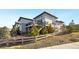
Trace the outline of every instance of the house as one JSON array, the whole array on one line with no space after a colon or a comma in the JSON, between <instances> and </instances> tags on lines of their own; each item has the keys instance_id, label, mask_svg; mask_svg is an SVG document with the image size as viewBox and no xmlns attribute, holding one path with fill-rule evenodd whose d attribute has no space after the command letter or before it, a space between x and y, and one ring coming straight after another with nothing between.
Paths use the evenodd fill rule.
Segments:
<instances>
[{"instance_id":1,"label":"house","mask_svg":"<svg viewBox=\"0 0 79 59\"><path fill-rule=\"evenodd\" d=\"M17 22L16 21L14 26L19 27L20 32L22 33L27 32L29 27L32 26L33 21L36 25L37 26L43 27L41 26L45 25L47 26L51 25L54 29L58 29L58 32L62 31L60 29L62 25L63 27L64 23L64 22L56 20L59 18L47 12L44 12L38 15L32 19L22 17L21 16Z\"/></svg>"}]
</instances>

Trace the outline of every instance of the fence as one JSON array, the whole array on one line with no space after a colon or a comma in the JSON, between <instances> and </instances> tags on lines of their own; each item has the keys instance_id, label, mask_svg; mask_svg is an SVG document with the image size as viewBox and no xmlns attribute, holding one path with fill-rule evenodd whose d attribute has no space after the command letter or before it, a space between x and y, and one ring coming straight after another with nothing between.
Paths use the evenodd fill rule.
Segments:
<instances>
[{"instance_id":1,"label":"fence","mask_svg":"<svg viewBox=\"0 0 79 59\"><path fill-rule=\"evenodd\" d=\"M20 39L16 39L16 38L8 40L2 39L0 39L0 45L5 44L7 45L5 46L9 46L11 42L11 44L19 43L24 44L24 42L31 41L35 41L35 38L33 37L21 37ZM43 39L49 36L52 36L52 34L48 34L46 35L42 35L36 36L37 38L37 40Z\"/></svg>"},{"instance_id":2,"label":"fence","mask_svg":"<svg viewBox=\"0 0 79 59\"><path fill-rule=\"evenodd\" d=\"M19 43L23 44L25 42L30 41L34 41L34 38L32 37L23 37L19 39L9 39L11 40L0 39L0 45L5 44L7 45L5 46L9 46L10 42L12 44Z\"/></svg>"}]
</instances>

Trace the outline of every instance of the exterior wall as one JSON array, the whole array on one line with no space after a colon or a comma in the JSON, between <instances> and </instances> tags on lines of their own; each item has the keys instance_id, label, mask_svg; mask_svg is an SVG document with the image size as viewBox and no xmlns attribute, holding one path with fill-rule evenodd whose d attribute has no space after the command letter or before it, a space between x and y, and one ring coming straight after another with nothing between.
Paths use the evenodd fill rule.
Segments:
<instances>
[{"instance_id":1,"label":"exterior wall","mask_svg":"<svg viewBox=\"0 0 79 59\"><path fill-rule=\"evenodd\" d=\"M43 24L45 20L43 16L42 15L40 16L35 19L34 18L35 23L39 25L43 25Z\"/></svg>"},{"instance_id":2,"label":"exterior wall","mask_svg":"<svg viewBox=\"0 0 79 59\"><path fill-rule=\"evenodd\" d=\"M38 24L38 21L39 23L41 19L44 24L45 22L47 26L49 24L53 25L51 24L57 20L53 17L47 14L44 14L40 16L35 19L35 22ZM39 24L40 25L42 25L42 23Z\"/></svg>"},{"instance_id":3,"label":"exterior wall","mask_svg":"<svg viewBox=\"0 0 79 59\"><path fill-rule=\"evenodd\" d=\"M61 27L65 24L61 23L56 23L55 25L55 29L59 30L57 31L60 32L61 32Z\"/></svg>"},{"instance_id":4,"label":"exterior wall","mask_svg":"<svg viewBox=\"0 0 79 59\"><path fill-rule=\"evenodd\" d=\"M47 24L51 24L56 21L56 18L53 17L47 14L43 14L44 19L45 17L45 21Z\"/></svg>"},{"instance_id":5,"label":"exterior wall","mask_svg":"<svg viewBox=\"0 0 79 59\"><path fill-rule=\"evenodd\" d=\"M20 27L20 31L22 32L26 32L26 24L24 24L22 23Z\"/></svg>"},{"instance_id":6,"label":"exterior wall","mask_svg":"<svg viewBox=\"0 0 79 59\"><path fill-rule=\"evenodd\" d=\"M56 24L55 26L56 28L60 28L63 24Z\"/></svg>"},{"instance_id":7,"label":"exterior wall","mask_svg":"<svg viewBox=\"0 0 79 59\"><path fill-rule=\"evenodd\" d=\"M21 20L17 22L20 24L19 29L21 32L26 32L26 28L27 26L25 25L33 21L29 20L21 19Z\"/></svg>"}]
</instances>

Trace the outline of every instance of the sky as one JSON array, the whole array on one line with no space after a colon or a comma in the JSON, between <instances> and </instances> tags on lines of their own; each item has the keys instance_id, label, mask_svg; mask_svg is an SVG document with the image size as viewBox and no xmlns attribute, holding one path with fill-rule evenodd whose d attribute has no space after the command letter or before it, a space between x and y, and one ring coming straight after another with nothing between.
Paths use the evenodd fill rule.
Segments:
<instances>
[{"instance_id":1,"label":"sky","mask_svg":"<svg viewBox=\"0 0 79 59\"><path fill-rule=\"evenodd\" d=\"M19 17L31 18L31 19L43 12L45 11L59 18L57 20L63 21L67 26L71 21L71 20L75 20L73 21L77 24L79 24L79 9L0 9L0 27L6 26L10 28L12 28L12 24L13 26L17 20L18 22Z\"/></svg>"}]
</instances>

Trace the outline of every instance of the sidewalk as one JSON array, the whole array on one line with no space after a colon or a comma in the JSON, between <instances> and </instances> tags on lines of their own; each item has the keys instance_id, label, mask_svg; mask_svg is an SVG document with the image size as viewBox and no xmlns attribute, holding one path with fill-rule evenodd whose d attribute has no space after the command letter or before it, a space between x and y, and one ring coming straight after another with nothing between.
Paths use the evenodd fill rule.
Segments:
<instances>
[{"instance_id":1,"label":"sidewalk","mask_svg":"<svg viewBox=\"0 0 79 59\"><path fill-rule=\"evenodd\" d=\"M54 46L43 48L40 49L79 49L79 42L74 42L76 43L71 43L65 44Z\"/></svg>"}]
</instances>

